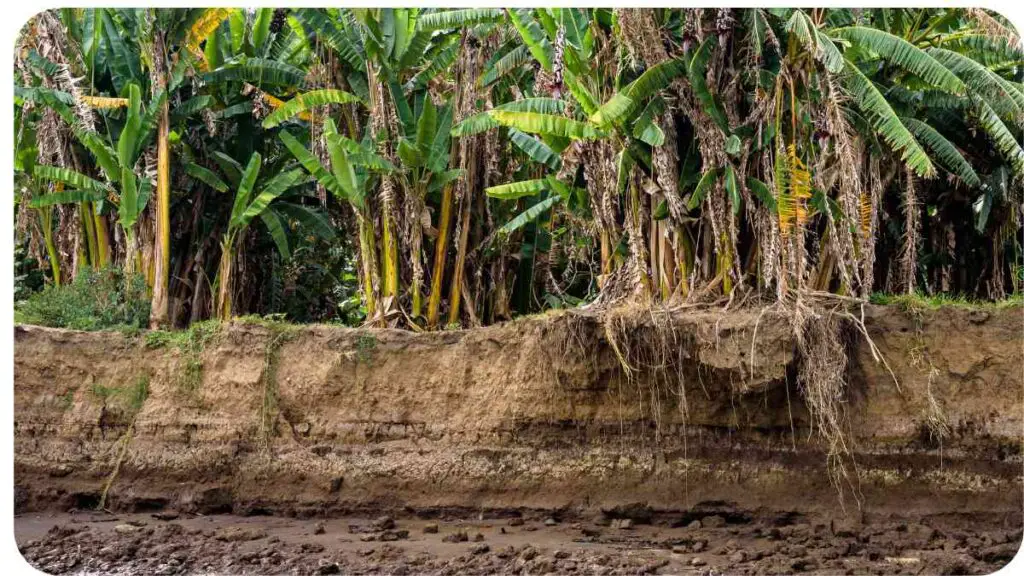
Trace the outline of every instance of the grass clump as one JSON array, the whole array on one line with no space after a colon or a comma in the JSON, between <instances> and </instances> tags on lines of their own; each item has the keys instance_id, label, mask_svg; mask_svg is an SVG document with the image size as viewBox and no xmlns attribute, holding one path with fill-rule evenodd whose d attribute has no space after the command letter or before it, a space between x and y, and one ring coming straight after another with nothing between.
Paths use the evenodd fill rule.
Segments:
<instances>
[{"instance_id":1,"label":"grass clump","mask_svg":"<svg viewBox=\"0 0 1024 576\"><path fill-rule=\"evenodd\" d=\"M85 270L68 285L52 286L31 295L25 300L17 303L15 307L15 321L21 323L89 331L117 329L130 332L146 325L150 314L150 302L144 278L140 275L126 278L121 270L115 267L98 270Z\"/></svg>"},{"instance_id":2,"label":"grass clump","mask_svg":"<svg viewBox=\"0 0 1024 576\"><path fill-rule=\"evenodd\" d=\"M1006 299L994 301L986 300L975 300L962 295L946 295L942 294L930 295L919 293L894 295L881 293L874 293L870 298L871 304L896 306L907 312L913 312L923 310L936 310L946 307L977 309L1000 309L1024 305L1024 294L1015 294Z\"/></svg>"},{"instance_id":3,"label":"grass clump","mask_svg":"<svg viewBox=\"0 0 1024 576\"><path fill-rule=\"evenodd\" d=\"M371 334L372 335L362 335L358 337L356 342L357 354L357 362L368 364L372 361L373 352L377 345L377 340L375 336Z\"/></svg>"},{"instance_id":4,"label":"grass clump","mask_svg":"<svg viewBox=\"0 0 1024 576\"><path fill-rule=\"evenodd\" d=\"M188 329L180 331L162 331L158 330L147 332L145 336L145 343L148 348L161 348L174 346L181 352L183 365L179 381L179 390L186 394L193 394L198 388L202 380L203 365L201 356L207 345L220 331L220 322L216 320L209 320L192 324Z\"/></svg>"},{"instance_id":5,"label":"grass clump","mask_svg":"<svg viewBox=\"0 0 1024 576\"><path fill-rule=\"evenodd\" d=\"M263 396L260 407L258 435L259 441L265 451L269 451L270 439L274 434L279 413L277 371L280 348L294 336L296 326L277 320L259 324L265 326L271 331L264 354L264 365L259 384L263 392Z\"/></svg>"},{"instance_id":6,"label":"grass clump","mask_svg":"<svg viewBox=\"0 0 1024 576\"><path fill-rule=\"evenodd\" d=\"M105 404L116 404L128 415L129 419L133 419L141 409L149 394L149 388L150 378L148 374L138 375L128 386L110 386L94 383L91 388L91 393ZM73 391L68 394L73 394Z\"/></svg>"}]
</instances>

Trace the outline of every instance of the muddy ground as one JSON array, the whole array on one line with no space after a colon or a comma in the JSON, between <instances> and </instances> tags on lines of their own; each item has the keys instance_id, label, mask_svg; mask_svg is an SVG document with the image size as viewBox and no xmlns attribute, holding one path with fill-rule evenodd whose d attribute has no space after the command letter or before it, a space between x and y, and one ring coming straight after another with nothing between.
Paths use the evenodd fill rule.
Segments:
<instances>
[{"instance_id":1,"label":"muddy ground","mask_svg":"<svg viewBox=\"0 0 1024 576\"><path fill-rule=\"evenodd\" d=\"M640 506L592 517L557 517L539 513L507 513L500 517L433 514L376 517L354 516L319 520L260 516L200 515L164 511L153 514L110 514L93 512L25 514L16 519L17 540L22 554L34 567L51 574L561 574L787 574L806 572L840 574L989 574L1004 566L1018 551L1022 538L1020 515L953 516L920 518L872 518L826 523L798 513L744 512L734 508L710 506L684 514L655 514Z\"/></svg>"}]
</instances>

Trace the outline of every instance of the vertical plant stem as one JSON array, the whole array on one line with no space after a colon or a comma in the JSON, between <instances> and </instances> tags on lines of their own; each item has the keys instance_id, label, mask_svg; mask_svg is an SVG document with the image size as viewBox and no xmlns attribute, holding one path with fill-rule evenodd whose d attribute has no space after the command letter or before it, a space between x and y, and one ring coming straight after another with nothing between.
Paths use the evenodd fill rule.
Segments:
<instances>
[{"instance_id":1,"label":"vertical plant stem","mask_svg":"<svg viewBox=\"0 0 1024 576\"><path fill-rule=\"evenodd\" d=\"M47 206L39 210L40 219L42 224L44 239L48 257L51 267L54 285L61 286L60 269L60 264L58 259L56 246L54 241L53 232L53 210L52 206Z\"/></svg>"},{"instance_id":2,"label":"vertical plant stem","mask_svg":"<svg viewBox=\"0 0 1024 576\"><path fill-rule=\"evenodd\" d=\"M93 268L97 268L99 264L98 248L97 247L95 225L90 204L89 202L81 202L79 206L80 208L80 215L84 233L87 241L89 263Z\"/></svg>"},{"instance_id":3,"label":"vertical plant stem","mask_svg":"<svg viewBox=\"0 0 1024 576\"><path fill-rule=\"evenodd\" d=\"M94 219L94 225L96 233L98 261L98 265L102 268L108 265L110 258L110 243L106 221L106 217L101 215L94 204L92 208Z\"/></svg>"},{"instance_id":4,"label":"vertical plant stem","mask_svg":"<svg viewBox=\"0 0 1024 576\"><path fill-rule=\"evenodd\" d=\"M693 258L693 250L688 233L682 226L676 226L677 255L677 263L679 270L680 283L679 285L681 294L685 299L689 294L689 286L690 264Z\"/></svg>"},{"instance_id":5,"label":"vertical plant stem","mask_svg":"<svg viewBox=\"0 0 1024 576\"><path fill-rule=\"evenodd\" d=\"M374 239L375 233L372 220L368 214L364 214L362 210L357 209L356 214L359 229L360 257L362 268L364 298L368 317L372 317L376 310L376 294L374 283L376 262L375 255L376 251Z\"/></svg>"},{"instance_id":6,"label":"vertical plant stem","mask_svg":"<svg viewBox=\"0 0 1024 576\"><path fill-rule=\"evenodd\" d=\"M222 249L217 281L218 289L215 306L215 313L220 320L230 320L232 313L233 269L235 237L233 233L228 233L222 243Z\"/></svg>"},{"instance_id":7,"label":"vertical plant stem","mask_svg":"<svg viewBox=\"0 0 1024 576\"><path fill-rule=\"evenodd\" d=\"M668 300L674 292L676 285L676 279L675 256L672 244L668 236L668 226L666 221L662 221L658 223L659 243L660 241L659 251L661 258L661 267L663 280L662 285L662 295L664 300Z\"/></svg>"},{"instance_id":8,"label":"vertical plant stem","mask_svg":"<svg viewBox=\"0 0 1024 576\"><path fill-rule=\"evenodd\" d=\"M448 320L449 324L457 323L459 319L462 279L468 243L471 210L470 191L468 185L462 200L463 211L460 226L460 235L455 266L452 279L449 302L450 307Z\"/></svg>"},{"instance_id":9,"label":"vertical plant stem","mask_svg":"<svg viewBox=\"0 0 1024 576\"><path fill-rule=\"evenodd\" d=\"M159 328L167 326L169 319L170 218L170 162L169 139L169 115L167 98L160 107L157 137L156 234L154 261L155 266L150 323L151 328ZM157 86L152 87L154 92L165 89L167 84L163 35L158 33L154 40L153 58L157 73Z\"/></svg>"},{"instance_id":10,"label":"vertical plant stem","mask_svg":"<svg viewBox=\"0 0 1024 576\"><path fill-rule=\"evenodd\" d=\"M435 245L435 252L433 268L431 279L431 289L428 302L427 323L428 328L435 328L438 321L444 271L446 263L448 240L450 229L453 192L453 185L449 184L444 187L441 204L440 220L438 230L438 235Z\"/></svg>"}]
</instances>

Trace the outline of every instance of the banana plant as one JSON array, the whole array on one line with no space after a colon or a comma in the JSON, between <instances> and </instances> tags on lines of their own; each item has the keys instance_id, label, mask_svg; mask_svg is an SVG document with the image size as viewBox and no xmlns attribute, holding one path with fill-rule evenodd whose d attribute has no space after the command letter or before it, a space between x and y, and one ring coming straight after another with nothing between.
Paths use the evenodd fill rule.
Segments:
<instances>
[{"instance_id":1,"label":"banana plant","mask_svg":"<svg viewBox=\"0 0 1024 576\"><path fill-rule=\"evenodd\" d=\"M235 184L235 192L225 231L221 239L221 256L217 276L214 283L216 294L214 301L214 310L216 317L225 320L230 319L234 312L234 298L236 277L235 268L239 248L254 219L259 218L274 242L282 257L288 258L290 254L288 236L291 221L295 221L309 233L313 233L327 239L334 238L334 231L321 213L302 204L288 199L294 189L308 182L301 169L283 170L261 181L260 173L263 162L260 153L253 153L244 168L231 158L222 159L225 165L230 166L228 178ZM192 175L218 191L226 193L229 189L228 184L213 170L191 163L186 169Z\"/></svg>"},{"instance_id":2,"label":"banana plant","mask_svg":"<svg viewBox=\"0 0 1024 576\"><path fill-rule=\"evenodd\" d=\"M135 226L151 195L151 179L136 174L135 168L141 154L153 135L156 112L160 107L164 97L162 93L144 109L141 100L141 91L137 85L130 83L127 87L128 97L125 101L125 119L115 147L110 147L98 133L79 128L74 133L80 144L90 152L105 178L102 182L70 169L57 166L37 165L33 168L36 179L57 183L63 191L35 197L30 205L41 209L58 204L78 203L82 205L92 204L98 206L97 211L105 204L111 204L118 215L118 222L124 231L126 242L126 254L123 265L128 277L140 267L136 241Z\"/></svg>"},{"instance_id":3,"label":"banana plant","mask_svg":"<svg viewBox=\"0 0 1024 576\"><path fill-rule=\"evenodd\" d=\"M380 273L377 264L376 232L368 198L370 189L380 176L395 173L395 165L373 152L368 142L357 142L339 133L333 121L329 118L324 121L323 129L327 142L330 164L330 171L294 136L285 129L279 133L280 140L308 174L336 198L349 204L357 220L363 290L368 318L377 313Z\"/></svg>"},{"instance_id":4,"label":"banana plant","mask_svg":"<svg viewBox=\"0 0 1024 576\"><path fill-rule=\"evenodd\" d=\"M430 218L425 208L427 196L440 194L444 188L462 175L462 169L449 169L449 130L452 118L452 107L447 104L438 109L430 96L426 94L418 111L414 138L400 137L397 149L401 169L398 176L407 197L412 199L415 213ZM422 218L415 218L411 224L411 242L413 276L411 285L412 299L412 318L417 320L422 314L422 295L423 273L421 255L423 229Z\"/></svg>"}]
</instances>

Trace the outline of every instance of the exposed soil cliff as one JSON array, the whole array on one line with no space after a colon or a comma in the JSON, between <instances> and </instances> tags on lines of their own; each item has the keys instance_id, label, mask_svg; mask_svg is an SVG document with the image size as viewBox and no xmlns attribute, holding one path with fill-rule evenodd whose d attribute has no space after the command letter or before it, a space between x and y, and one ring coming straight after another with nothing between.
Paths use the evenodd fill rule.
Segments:
<instances>
[{"instance_id":1,"label":"exposed soil cliff","mask_svg":"<svg viewBox=\"0 0 1024 576\"><path fill-rule=\"evenodd\" d=\"M687 312L618 321L566 314L533 317L483 329L420 334L399 331L239 324L226 326L203 343L181 346L154 336L75 332L26 326L15 328L15 435L17 508L96 507L108 483L107 507L135 510L171 506L182 510L322 514L378 508L551 508L581 510L644 502L659 510L683 510L701 502L724 501L747 509L838 510L838 492L826 473L826 456L796 377L799 360L790 323L774 311ZM893 308L867 307L865 326L897 380L875 359L865 339L851 330L846 390L840 406L852 473L843 490L846 509L918 511L1019 511L1021 507L1022 365L1022 309L976 311L957 309L910 313Z\"/></svg>"}]
</instances>

